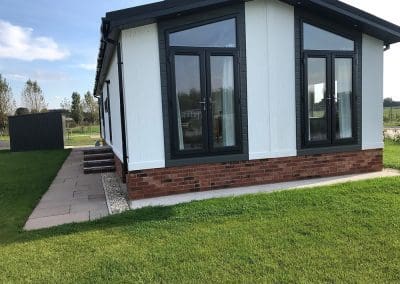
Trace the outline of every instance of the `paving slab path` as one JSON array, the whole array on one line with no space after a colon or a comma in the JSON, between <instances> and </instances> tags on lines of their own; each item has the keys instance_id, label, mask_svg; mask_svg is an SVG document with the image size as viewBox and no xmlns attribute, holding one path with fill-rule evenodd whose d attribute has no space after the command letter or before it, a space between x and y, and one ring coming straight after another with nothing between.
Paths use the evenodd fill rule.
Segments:
<instances>
[{"instance_id":1,"label":"paving slab path","mask_svg":"<svg viewBox=\"0 0 400 284\"><path fill-rule=\"evenodd\" d=\"M30 216L24 227L25 230L32 230L51 227L68 223L73 223L94 220L108 215L109 213L101 178L101 174L97 174L83 175L83 148L80 149L73 149L55 178L48 190L44 195Z\"/></svg>"}]
</instances>

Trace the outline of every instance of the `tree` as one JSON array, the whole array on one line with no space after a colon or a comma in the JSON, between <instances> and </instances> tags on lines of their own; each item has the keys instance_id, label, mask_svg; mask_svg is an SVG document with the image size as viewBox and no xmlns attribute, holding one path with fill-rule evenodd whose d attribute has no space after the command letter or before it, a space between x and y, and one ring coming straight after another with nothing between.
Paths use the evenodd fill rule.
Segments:
<instances>
[{"instance_id":1,"label":"tree","mask_svg":"<svg viewBox=\"0 0 400 284\"><path fill-rule=\"evenodd\" d=\"M72 111L71 110L71 103L69 99L67 98L65 98L61 101L60 106L62 109L67 111L68 112Z\"/></svg>"},{"instance_id":2,"label":"tree","mask_svg":"<svg viewBox=\"0 0 400 284\"><path fill-rule=\"evenodd\" d=\"M15 114L16 115L24 115L29 114L29 109L24 107L20 107L16 109Z\"/></svg>"},{"instance_id":3,"label":"tree","mask_svg":"<svg viewBox=\"0 0 400 284\"><path fill-rule=\"evenodd\" d=\"M15 107L15 100L13 99L12 92L11 88L5 78L4 79L0 73L0 131L2 131L7 127L8 123L8 115L12 114L13 111Z\"/></svg>"},{"instance_id":4,"label":"tree","mask_svg":"<svg viewBox=\"0 0 400 284\"><path fill-rule=\"evenodd\" d=\"M384 101L384 107L395 107L400 106L400 101L393 101L392 98L385 98Z\"/></svg>"},{"instance_id":5,"label":"tree","mask_svg":"<svg viewBox=\"0 0 400 284\"><path fill-rule=\"evenodd\" d=\"M74 118L75 123L79 124L82 122L83 116L83 111L80 94L76 92L73 92L72 96L71 111L71 116L73 120Z\"/></svg>"},{"instance_id":6,"label":"tree","mask_svg":"<svg viewBox=\"0 0 400 284\"><path fill-rule=\"evenodd\" d=\"M22 101L25 107L27 107L31 112L32 113L38 113L42 111L43 109L47 109L47 105L44 98L42 90L38 84L37 81L32 81L29 79L25 84L24 89L22 93Z\"/></svg>"},{"instance_id":7,"label":"tree","mask_svg":"<svg viewBox=\"0 0 400 284\"><path fill-rule=\"evenodd\" d=\"M98 104L94 99L91 93L88 91L84 96L83 108L85 115L86 119L88 122L93 124L98 121L98 112L99 114Z\"/></svg>"}]
</instances>

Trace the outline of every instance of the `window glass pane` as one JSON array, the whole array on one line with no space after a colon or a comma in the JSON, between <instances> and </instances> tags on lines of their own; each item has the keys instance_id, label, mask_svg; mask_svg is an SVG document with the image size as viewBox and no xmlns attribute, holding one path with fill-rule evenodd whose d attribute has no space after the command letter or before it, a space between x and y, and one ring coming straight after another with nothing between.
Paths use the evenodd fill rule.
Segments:
<instances>
[{"instance_id":1,"label":"window glass pane","mask_svg":"<svg viewBox=\"0 0 400 284\"><path fill-rule=\"evenodd\" d=\"M308 122L309 130L308 137L309 141L319 141L327 139L327 124L326 101L326 58L308 58L308 68L307 72L308 80Z\"/></svg>"},{"instance_id":2,"label":"window glass pane","mask_svg":"<svg viewBox=\"0 0 400 284\"><path fill-rule=\"evenodd\" d=\"M350 51L354 51L354 41L348 39L338 35L316 27L305 23L303 25L303 45L305 50L329 50Z\"/></svg>"},{"instance_id":3,"label":"window glass pane","mask_svg":"<svg viewBox=\"0 0 400 284\"><path fill-rule=\"evenodd\" d=\"M201 105L200 66L199 57L190 55L177 55L175 59L176 97L177 105L177 112L179 147L180 150L187 150L200 149L203 147L202 136L202 116Z\"/></svg>"},{"instance_id":4,"label":"window glass pane","mask_svg":"<svg viewBox=\"0 0 400 284\"><path fill-rule=\"evenodd\" d=\"M352 131L352 67L352 58L335 58L335 94L336 116L336 139L350 138L353 136Z\"/></svg>"},{"instance_id":5,"label":"window glass pane","mask_svg":"<svg viewBox=\"0 0 400 284\"><path fill-rule=\"evenodd\" d=\"M211 93L212 111L213 135L213 143L214 147L221 147L234 146L236 145L235 132L235 111L234 88L234 83L233 56L210 56Z\"/></svg>"},{"instance_id":6,"label":"window glass pane","mask_svg":"<svg viewBox=\"0 0 400 284\"><path fill-rule=\"evenodd\" d=\"M202 47L236 47L236 28L235 19L226 20L204 25L189 29L169 34L169 42L170 46Z\"/></svg>"}]
</instances>

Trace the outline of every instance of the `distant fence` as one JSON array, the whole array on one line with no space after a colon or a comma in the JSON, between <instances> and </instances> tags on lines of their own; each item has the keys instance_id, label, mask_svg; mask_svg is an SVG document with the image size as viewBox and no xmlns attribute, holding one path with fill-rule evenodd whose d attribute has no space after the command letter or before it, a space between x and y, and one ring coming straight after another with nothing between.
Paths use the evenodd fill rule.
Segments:
<instances>
[{"instance_id":1,"label":"distant fence","mask_svg":"<svg viewBox=\"0 0 400 284\"><path fill-rule=\"evenodd\" d=\"M10 146L12 152L37 150L58 149L64 149L64 139L65 117L59 112L51 112L47 113L42 113L25 115L15 116L9 116L9 124Z\"/></svg>"}]
</instances>

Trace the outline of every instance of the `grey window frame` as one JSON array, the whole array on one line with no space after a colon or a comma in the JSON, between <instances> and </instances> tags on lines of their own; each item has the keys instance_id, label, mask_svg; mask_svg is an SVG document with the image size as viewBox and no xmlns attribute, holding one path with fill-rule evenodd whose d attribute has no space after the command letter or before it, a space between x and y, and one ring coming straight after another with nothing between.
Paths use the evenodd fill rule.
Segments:
<instances>
[{"instance_id":1,"label":"grey window frame","mask_svg":"<svg viewBox=\"0 0 400 284\"><path fill-rule=\"evenodd\" d=\"M158 31L160 58L161 86L163 116L164 136L165 162L167 167L207 163L240 161L249 159L248 148L247 105L246 59L245 19L244 10L244 4L240 3L215 9L211 11L198 12L165 20L158 22ZM168 33L172 31L182 30L185 26L189 28L234 17L236 20L236 40L238 55L238 79L236 84L238 89L240 115L237 121L240 125L241 130L240 141L240 150L233 153L228 153L223 151L220 153L211 153L199 156L191 156L183 157L178 155L174 157L173 148L173 127L171 124L173 116L170 112L173 108L171 94L172 79L169 73L169 63L170 57L168 53Z\"/></svg>"},{"instance_id":2,"label":"grey window frame","mask_svg":"<svg viewBox=\"0 0 400 284\"><path fill-rule=\"evenodd\" d=\"M362 33L357 31L355 27L338 24L334 19L327 18L323 18L305 9L296 7L295 12L295 66L296 112L296 142L298 155L303 155L328 153L354 151L362 149L362 82ZM307 145L304 141L305 114L303 108L304 104L303 97L304 83L305 85L303 72L304 68L303 35L302 36L304 22L352 40L354 41L354 58L353 87L354 96L353 107L353 122L354 138L348 143L325 145Z\"/></svg>"}]
</instances>

